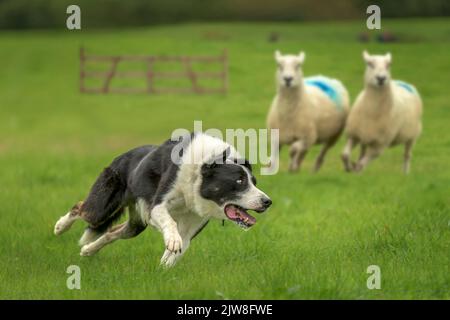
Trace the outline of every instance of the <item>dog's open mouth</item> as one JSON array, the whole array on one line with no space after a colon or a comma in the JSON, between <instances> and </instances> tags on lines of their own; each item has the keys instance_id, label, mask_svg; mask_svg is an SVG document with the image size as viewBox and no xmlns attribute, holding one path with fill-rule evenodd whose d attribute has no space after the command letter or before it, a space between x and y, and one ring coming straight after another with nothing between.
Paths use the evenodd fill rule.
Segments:
<instances>
[{"instance_id":1,"label":"dog's open mouth","mask_svg":"<svg viewBox=\"0 0 450 320\"><path fill-rule=\"evenodd\" d=\"M225 206L224 210L225 214L228 218L229 219L233 221L241 227L245 229L247 229L254 225L256 223L256 219L252 216L247 213L246 209L243 208L237 205L231 204L229 204Z\"/></svg>"}]
</instances>

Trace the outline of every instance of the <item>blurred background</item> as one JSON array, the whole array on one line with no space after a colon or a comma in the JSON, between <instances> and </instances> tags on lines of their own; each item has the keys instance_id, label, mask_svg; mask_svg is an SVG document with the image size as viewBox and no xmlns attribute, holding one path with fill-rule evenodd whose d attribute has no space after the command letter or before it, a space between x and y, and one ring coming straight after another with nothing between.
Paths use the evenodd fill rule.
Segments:
<instances>
[{"instance_id":1,"label":"blurred background","mask_svg":"<svg viewBox=\"0 0 450 320\"><path fill-rule=\"evenodd\" d=\"M264 1L263 5L260 0L151 0L130 0L126 1L118 0L80 0L76 1L68 0L0 0L0 28L7 29L48 28L64 28L66 16L61 14L71 4L78 4L82 9L83 28L100 27L118 27L176 23L191 21L301 21L315 20L357 19L365 16L365 8L373 3L382 7L382 14L383 18L394 17L413 17L450 16L450 0L399 0L395 1L381 0L377 1L365 0L342 0L338 1L320 0L311 1L305 0L290 0Z\"/></svg>"},{"instance_id":2,"label":"blurred background","mask_svg":"<svg viewBox=\"0 0 450 320\"><path fill-rule=\"evenodd\" d=\"M0 278L2 299L134 299L225 299L450 299L450 232L449 102L450 64L450 0L399 0L395 1L341 0L276 0L0 0L0 128ZM403 176L401 168L403 148L388 150L361 175L350 175L344 172L340 157L344 138L331 150L321 171L317 175L310 172L320 148L314 147L306 158L300 175L287 173L288 149L282 151L280 172L273 176L257 177L259 187L272 197L274 204L267 215L258 216L258 225L244 233L230 224L211 222L179 264L170 272L157 268L163 247L160 233L149 230L134 240L120 241L91 259L80 258L77 242L85 227L82 223L76 224L68 233L57 239L52 232L56 220L85 195L99 173L115 156L139 145L162 143L177 128L193 129L194 120L203 120L203 129L265 128L267 111L276 92L274 52L278 49L285 53L306 52L304 75L322 74L341 80L349 90L352 102L363 87L364 62L361 53L365 49L374 54L391 52L393 56L392 77L415 84L424 101L424 131L415 148L411 176ZM90 55L150 55L217 56L227 51L228 86L227 94L92 94L80 92L80 46ZM66 7L77 3L81 9L81 30L66 30ZM367 290L367 266L378 264L382 270L382 290ZM82 268L82 290L68 290L66 267L75 264ZM368 30L366 9L372 3L381 7L381 30ZM146 88L146 77L136 79L113 79L110 85L118 87ZM147 66L133 61L118 65L118 71L144 71ZM94 71L112 70L109 62L104 66L97 63L87 66ZM166 71L184 71L179 63L173 66L158 66ZM98 78L88 87L102 87L103 78Z\"/></svg>"}]
</instances>

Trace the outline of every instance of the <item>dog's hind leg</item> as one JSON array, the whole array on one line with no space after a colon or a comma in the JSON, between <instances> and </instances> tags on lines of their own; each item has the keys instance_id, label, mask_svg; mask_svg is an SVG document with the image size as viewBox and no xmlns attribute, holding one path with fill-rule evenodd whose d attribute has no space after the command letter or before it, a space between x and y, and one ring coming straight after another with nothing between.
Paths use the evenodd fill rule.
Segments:
<instances>
[{"instance_id":1,"label":"dog's hind leg","mask_svg":"<svg viewBox=\"0 0 450 320\"><path fill-rule=\"evenodd\" d=\"M95 225L91 224L86 228L82 236L79 241L79 246L83 246L95 241L108 231L113 231L116 229L111 229L111 227L115 221L120 218L124 211L124 208L120 207L110 217L110 218L104 221L100 224ZM112 227L117 228L118 226Z\"/></svg>"},{"instance_id":2,"label":"dog's hind leg","mask_svg":"<svg viewBox=\"0 0 450 320\"><path fill-rule=\"evenodd\" d=\"M136 216L134 207L130 207L130 216L129 220L119 225L113 227L94 241L83 246L80 253L81 256L90 256L94 254L100 250L105 246L119 239L128 239L136 236L142 232L146 227L140 220L136 219Z\"/></svg>"},{"instance_id":3,"label":"dog's hind leg","mask_svg":"<svg viewBox=\"0 0 450 320\"><path fill-rule=\"evenodd\" d=\"M70 229L70 228L76 220L81 218L81 207L83 203L84 202L80 201L72 207L72 209L65 215L60 218L56 223L54 229L54 233L55 235L59 235Z\"/></svg>"},{"instance_id":4,"label":"dog's hind leg","mask_svg":"<svg viewBox=\"0 0 450 320\"><path fill-rule=\"evenodd\" d=\"M100 231L91 227L87 227L84 232L79 241L79 245L82 246L83 246L92 242L96 240L106 232L108 230L104 230Z\"/></svg>"},{"instance_id":5,"label":"dog's hind leg","mask_svg":"<svg viewBox=\"0 0 450 320\"><path fill-rule=\"evenodd\" d=\"M115 220L119 219L124 210L124 195L126 191L126 187L122 182L119 175L110 167L106 167L96 180L89 193L80 210L80 216L89 224L79 241L80 247L93 242L107 232Z\"/></svg>"}]
</instances>

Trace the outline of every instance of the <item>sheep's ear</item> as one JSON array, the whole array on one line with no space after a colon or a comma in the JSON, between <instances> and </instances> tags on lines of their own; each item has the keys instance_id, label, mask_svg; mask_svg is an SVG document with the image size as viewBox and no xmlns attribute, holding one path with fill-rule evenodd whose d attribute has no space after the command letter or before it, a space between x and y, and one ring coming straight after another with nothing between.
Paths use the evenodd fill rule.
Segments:
<instances>
[{"instance_id":1,"label":"sheep's ear","mask_svg":"<svg viewBox=\"0 0 450 320\"><path fill-rule=\"evenodd\" d=\"M274 56L276 61L278 61L282 56L281 52L278 50L276 50Z\"/></svg>"},{"instance_id":2,"label":"sheep's ear","mask_svg":"<svg viewBox=\"0 0 450 320\"><path fill-rule=\"evenodd\" d=\"M305 55L306 56L304 52L302 51L301 51L298 56L298 57L300 64L304 64L303 63L305 59Z\"/></svg>"},{"instance_id":3,"label":"sheep's ear","mask_svg":"<svg viewBox=\"0 0 450 320\"><path fill-rule=\"evenodd\" d=\"M388 52L385 56L385 58L387 62L387 63L389 66L392 62L392 56L390 52Z\"/></svg>"},{"instance_id":4,"label":"sheep's ear","mask_svg":"<svg viewBox=\"0 0 450 320\"><path fill-rule=\"evenodd\" d=\"M371 57L367 50L364 50L363 53L363 59L367 62L369 62L371 59Z\"/></svg>"}]
</instances>

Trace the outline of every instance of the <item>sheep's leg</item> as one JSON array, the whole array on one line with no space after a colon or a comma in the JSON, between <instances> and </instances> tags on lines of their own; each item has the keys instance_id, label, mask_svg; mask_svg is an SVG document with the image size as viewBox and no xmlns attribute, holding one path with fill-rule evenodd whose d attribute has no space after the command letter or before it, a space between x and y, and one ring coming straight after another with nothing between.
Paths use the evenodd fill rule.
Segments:
<instances>
[{"instance_id":1,"label":"sheep's leg","mask_svg":"<svg viewBox=\"0 0 450 320\"><path fill-rule=\"evenodd\" d=\"M301 164L308 150L304 142L300 140L298 140L293 143L290 147L290 161L289 170L291 173L296 172L298 171Z\"/></svg>"},{"instance_id":2,"label":"sheep's leg","mask_svg":"<svg viewBox=\"0 0 450 320\"><path fill-rule=\"evenodd\" d=\"M356 139L352 138L348 138L347 142L341 155L341 158L344 164L344 167L347 172L351 172L354 168L354 166L351 161L351 155L353 148L357 146L358 145L358 141Z\"/></svg>"},{"instance_id":3,"label":"sheep's leg","mask_svg":"<svg viewBox=\"0 0 450 320\"><path fill-rule=\"evenodd\" d=\"M412 155L412 150L414 143L414 141L409 141L405 143L404 156L404 172L405 174L409 174L410 170L410 163Z\"/></svg>"},{"instance_id":4,"label":"sheep's leg","mask_svg":"<svg viewBox=\"0 0 450 320\"><path fill-rule=\"evenodd\" d=\"M371 161L375 159L381 154L382 150L382 148L378 147L367 147L365 153L361 159L358 162L355 167L355 171L359 172L363 170Z\"/></svg>"},{"instance_id":5,"label":"sheep's leg","mask_svg":"<svg viewBox=\"0 0 450 320\"><path fill-rule=\"evenodd\" d=\"M271 154L269 164L269 168L277 168L274 170L278 170L279 166L279 160L282 148L283 145L280 143L275 143L279 145L277 149L271 150ZM274 144L274 143L272 143L272 147Z\"/></svg>"},{"instance_id":6,"label":"sheep's leg","mask_svg":"<svg viewBox=\"0 0 450 320\"><path fill-rule=\"evenodd\" d=\"M367 147L366 145L361 144L360 150L360 154L357 162L353 162L353 160L351 163L353 171L354 170L356 170L357 164L358 161L362 161L360 160L363 159L366 153Z\"/></svg>"},{"instance_id":7,"label":"sheep's leg","mask_svg":"<svg viewBox=\"0 0 450 320\"><path fill-rule=\"evenodd\" d=\"M335 144L333 143L331 144L327 143L329 144L324 144L317 158L315 163L314 172L318 172L322 165L324 161L324 159L329 149Z\"/></svg>"},{"instance_id":8,"label":"sheep's leg","mask_svg":"<svg viewBox=\"0 0 450 320\"><path fill-rule=\"evenodd\" d=\"M361 145L360 151L360 155L358 161L359 161L365 156L366 150L367 147L365 145Z\"/></svg>"}]
</instances>

